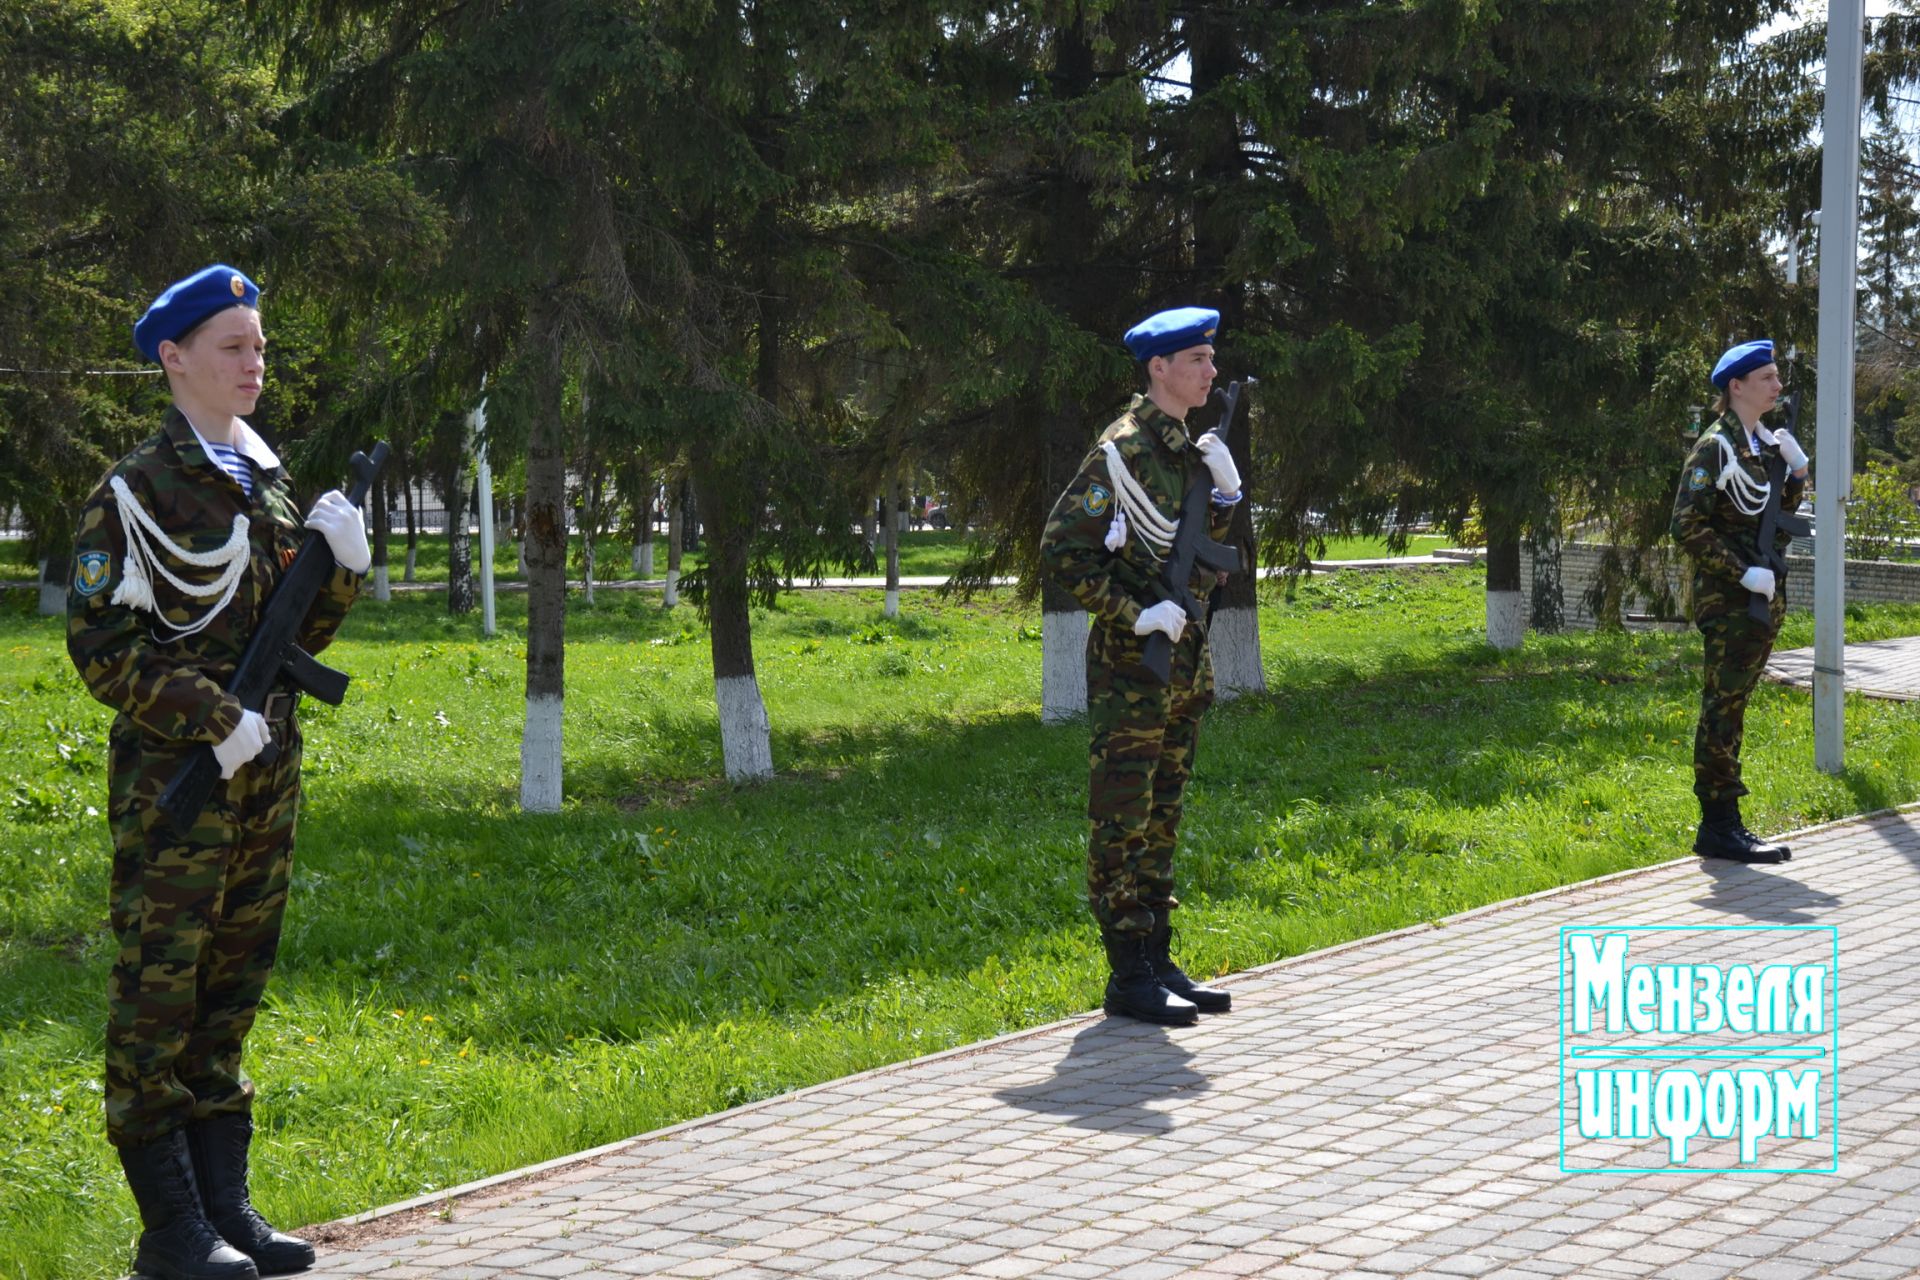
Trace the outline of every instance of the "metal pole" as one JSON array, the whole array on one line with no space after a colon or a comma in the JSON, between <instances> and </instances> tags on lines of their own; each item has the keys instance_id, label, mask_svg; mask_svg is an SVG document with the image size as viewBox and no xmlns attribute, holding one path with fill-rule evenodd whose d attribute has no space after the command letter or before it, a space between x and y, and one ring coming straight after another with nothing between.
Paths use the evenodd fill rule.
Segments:
<instances>
[{"instance_id":1,"label":"metal pole","mask_svg":"<svg viewBox=\"0 0 1920 1280\"><path fill-rule=\"evenodd\" d=\"M492 637L496 630L494 563L494 515L491 485L491 472L485 430L486 426L485 399L474 411L474 422L479 442L477 453L477 475L480 546L480 577L483 618L483 635Z\"/></svg>"},{"instance_id":2,"label":"metal pole","mask_svg":"<svg viewBox=\"0 0 1920 1280\"><path fill-rule=\"evenodd\" d=\"M1828 38L1823 133L1823 176L1819 244L1819 351L1816 497L1814 719L1816 768L1836 774L1844 767L1844 632L1845 502L1851 490L1861 96L1862 92L1863 0L1831 0L1828 7Z\"/></svg>"}]
</instances>

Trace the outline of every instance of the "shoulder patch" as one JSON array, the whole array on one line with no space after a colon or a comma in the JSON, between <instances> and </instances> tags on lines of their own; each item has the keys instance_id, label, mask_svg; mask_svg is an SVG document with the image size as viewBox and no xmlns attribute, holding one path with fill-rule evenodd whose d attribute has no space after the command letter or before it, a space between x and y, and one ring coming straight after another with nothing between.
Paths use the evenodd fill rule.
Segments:
<instances>
[{"instance_id":1,"label":"shoulder patch","mask_svg":"<svg viewBox=\"0 0 1920 1280\"><path fill-rule=\"evenodd\" d=\"M1088 515L1095 517L1103 516L1107 511L1111 503L1112 493L1105 487L1096 483L1090 485L1082 503L1084 509Z\"/></svg>"},{"instance_id":2,"label":"shoulder patch","mask_svg":"<svg viewBox=\"0 0 1920 1280\"><path fill-rule=\"evenodd\" d=\"M89 597L98 593L107 586L110 578L111 559L108 553L100 551L87 551L77 555L74 583L74 590L83 597Z\"/></svg>"},{"instance_id":3,"label":"shoulder patch","mask_svg":"<svg viewBox=\"0 0 1920 1280\"><path fill-rule=\"evenodd\" d=\"M1688 487L1690 492L1699 492L1710 486L1711 478L1706 468L1701 466L1695 466L1688 474Z\"/></svg>"}]
</instances>

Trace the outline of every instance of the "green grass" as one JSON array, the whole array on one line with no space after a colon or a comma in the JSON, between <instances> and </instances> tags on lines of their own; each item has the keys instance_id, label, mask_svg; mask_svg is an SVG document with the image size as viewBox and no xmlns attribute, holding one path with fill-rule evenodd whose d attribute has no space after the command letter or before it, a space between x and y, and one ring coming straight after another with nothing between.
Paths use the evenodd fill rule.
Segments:
<instances>
[{"instance_id":1,"label":"green grass","mask_svg":"<svg viewBox=\"0 0 1920 1280\"><path fill-rule=\"evenodd\" d=\"M307 802L285 945L248 1057L262 1091L255 1199L283 1225L325 1220L840 1075L1092 1008L1103 974L1083 898L1085 729L1039 725L1037 616L994 599L967 606L913 592L896 622L881 617L877 592L797 594L755 617L757 659L776 734L777 781L741 790L722 782L706 635L689 611L662 612L655 594L616 592L570 609L565 811L536 817L516 811L525 601L503 597L501 637L484 642L434 596L359 605L328 658L356 677L343 708L308 707ZM1685 852L1694 814L1688 766L1700 658L1697 635L1562 635L1503 656L1482 645L1478 570L1317 577L1262 610L1268 694L1217 707L1207 721L1179 860L1184 954L1200 973L1234 969ZM53 621L29 616L30 592L0 597L0 871L0 1277L99 1277L119 1274L136 1225L101 1130L98 1067L107 958L103 743L109 713L82 696ZM1747 720L1752 825L1774 831L1920 795L1920 738L1908 707L1849 700L1849 772L1834 778L1814 771L1807 695L1763 684ZM1920 607L1868 607L1849 626L1854 640L1920 630ZM1794 617L1782 644L1810 643L1811 619Z\"/></svg>"},{"instance_id":2,"label":"green grass","mask_svg":"<svg viewBox=\"0 0 1920 1280\"><path fill-rule=\"evenodd\" d=\"M1344 537L1328 538L1325 554L1313 558L1325 560L1347 560L1384 558L1400 555L1428 555L1438 548L1452 545L1452 540L1440 535L1412 535L1405 551L1395 552L1390 549L1385 538Z\"/></svg>"},{"instance_id":3,"label":"green grass","mask_svg":"<svg viewBox=\"0 0 1920 1280\"><path fill-rule=\"evenodd\" d=\"M902 576L945 575L957 569L968 553L964 534L950 531L919 530L900 534ZM421 534L416 555L415 582L445 584L448 576L448 546L445 534ZM637 576L632 566L630 543L618 537L600 539L596 544L595 582L629 579ZM495 581L512 582L521 580L515 543L507 542L503 530L494 550ZM395 534L388 545L392 581L401 582L405 555L405 535ZM579 582L583 572L583 548L579 535L569 538L568 567L573 580ZM652 577L664 578L667 568L665 538L656 541ZM857 570L852 576L884 576L884 548L876 545L875 563ZM684 553L683 572L705 563L703 550ZM478 556L479 542L477 535L472 538L472 555ZM4 544L0 544L0 556L4 556Z\"/></svg>"}]
</instances>

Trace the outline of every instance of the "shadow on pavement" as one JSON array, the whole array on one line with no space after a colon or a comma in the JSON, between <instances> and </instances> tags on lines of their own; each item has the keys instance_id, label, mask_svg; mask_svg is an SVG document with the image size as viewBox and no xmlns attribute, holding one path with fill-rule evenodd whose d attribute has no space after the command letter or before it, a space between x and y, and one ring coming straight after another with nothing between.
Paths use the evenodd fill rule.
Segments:
<instances>
[{"instance_id":1,"label":"shadow on pavement","mask_svg":"<svg viewBox=\"0 0 1920 1280\"><path fill-rule=\"evenodd\" d=\"M1106 1018L1076 1033L1050 1079L999 1091L993 1096L1013 1107L1056 1118L1077 1129L1164 1134L1174 1129L1173 1116L1155 1106L1185 1092L1207 1090L1208 1078L1189 1067L1193 1054L1170 1036L1166 1028L1129 1020Z\"/></svg>"}]
</instances>

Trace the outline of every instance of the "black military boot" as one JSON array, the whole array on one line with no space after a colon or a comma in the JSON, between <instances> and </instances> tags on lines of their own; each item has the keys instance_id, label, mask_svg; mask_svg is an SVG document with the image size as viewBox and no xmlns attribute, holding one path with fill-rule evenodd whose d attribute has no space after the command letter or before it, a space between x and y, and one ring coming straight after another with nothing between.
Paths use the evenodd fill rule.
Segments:
<instances>
[{"instance_id":1,"label":"black military boot","mask_svg":"<svg viewBox=\"0 0 1920 1280\"><path fill-rule=\"evenodd\" d=\"M1125 933L1103 927L1102 935L1111 971L1103 1007L1108 1014L1128 1017L1163 1025L1185 1026L1197 1022L1198 1010L1193 1003L1171 992L1159 982L1147 953L1148 934L1141 932Z\"/></svg>"},{"instance_id":2,"label":"black military boot","mask_svg":"<svg viewBox=\"0 0 1920 1280\"><path fill-rule=\"evenodd\" d=\"M1733 809L1733 824L1737 835L1751 847L1755 856L1753 861L1783 862L1791 859L1791 848L1782 842L1766 840L1745 828L1737 799L1731 802Z\"/></svg>"},{"instance_id":3,"label":"black military boot","mask_svg":"<svg viewBox=\"0 0 1920 1280\"><path fill-rule=\"evenodd\" d=\"M315 1250L308 1242L276 1231L251 1205L248 1190L248 1152L254 1127L249 1114L225 1114L192 1122L185 1131L208 1219L226 1240L253 1260L261 1275L279 1275L307 1269L315 1261Z\"/></svg>"},{"instance_id":4,"label":"black military boot","mask_svg":"<svg viewBox=\"0 0 1920 1280\"><path fill-rule=\"evenodd\" d=\"M1784 862L1791 856L1786 846L1761 842L1741 825L1736 801L1701 801L1702 817L1693 850L1699 856L1749 863L1767 864Z\"/></svg>"},{"instance_id":5,"label":"black military boot","mask_svg":"<svg viewBox=\"0 0 1920 1280\"><path fill-rule=\"evenodd\" d=\"M150 1280L258 1280L259 1272L253 1260L229 1244L209 1222L202 1205L184 1133L177 1131L154 1141L117 1148L125 1174L137 1204L144 1228L136 1249L133 1272Z\"/></svg>"},{"instance_id":6,"label":"black military boot","mask_svg":"<svg viewBox=\"0 0 1920 1280\"><path fill-rule=\"evenodd\" d=\"M1231 1006L1231 992L1196 984L1171 958L1172 927L1167 912L1156 912L1156 927L1149 935L1147 947L1148 956L1156 981L1170 992L1194 1005L1202 1013L1227 1012Z\"/></svg>"}]
</instances>

